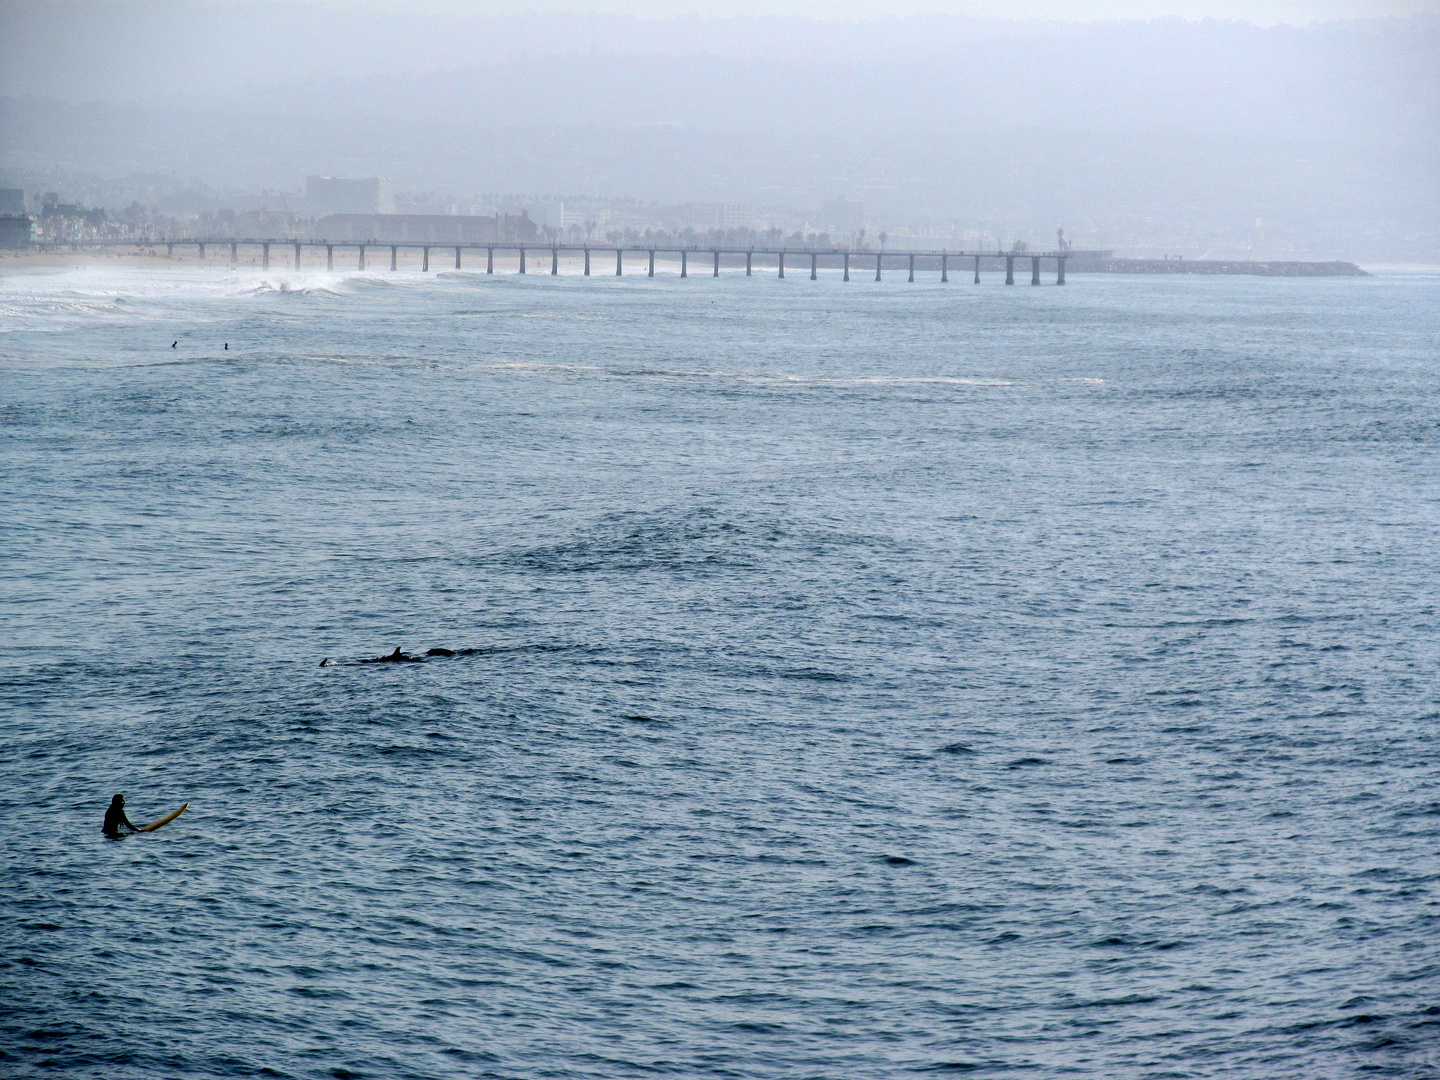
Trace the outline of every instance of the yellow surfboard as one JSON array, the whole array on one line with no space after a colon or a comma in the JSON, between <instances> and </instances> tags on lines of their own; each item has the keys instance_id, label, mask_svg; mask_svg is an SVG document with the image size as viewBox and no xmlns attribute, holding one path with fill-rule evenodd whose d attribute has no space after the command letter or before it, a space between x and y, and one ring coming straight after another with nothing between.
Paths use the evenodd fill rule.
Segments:
<instances>
[{"instance_id":1,"label":"yellow surfboard","mask_svg":"<svg viewBox=\"0 0 1440 1080\"><path fill-rule=\"evenodd\" d=\"M189 804L187 802L171 813L155 821L140 827L138 831L144 833L152 832L174 820L186 811Z\"/></svg>"}]
</instances>

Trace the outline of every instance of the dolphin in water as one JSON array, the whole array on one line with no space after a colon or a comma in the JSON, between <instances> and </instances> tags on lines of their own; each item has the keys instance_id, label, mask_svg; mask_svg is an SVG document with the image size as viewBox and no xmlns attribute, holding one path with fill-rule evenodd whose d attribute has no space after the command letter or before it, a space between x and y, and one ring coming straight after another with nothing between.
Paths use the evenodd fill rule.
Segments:
<instances>
[{"instance_id":1,"label":"dolphin in water","mask_svg":"<svg viewBox=\"0 0 1440 1080\"><path fill-rule=\"evenodd\" d=\"M427 657L444 658L469 655L482 651L474 648L465 648L454 650L443 647L434 647L427 650L425 656L415 656L404 653L399 646L391 653L386 655L361 659L353 661L335 661L328 658L322 659L319 666L337 666L349 663L369 664L380 663L423 663Z\"/></svg>"},{"instance_id":2,"label":"dolphin in water","mask_svg":"<svg viewBox=\"0 0 1440 1080\"><path fill-rule=\"evenodd\" d=\"M422 657L411 656L403 653L399 646L392 653L384 656L362 659L359 663L382 663L425 662Z\"/></svg>"}]
</instances>

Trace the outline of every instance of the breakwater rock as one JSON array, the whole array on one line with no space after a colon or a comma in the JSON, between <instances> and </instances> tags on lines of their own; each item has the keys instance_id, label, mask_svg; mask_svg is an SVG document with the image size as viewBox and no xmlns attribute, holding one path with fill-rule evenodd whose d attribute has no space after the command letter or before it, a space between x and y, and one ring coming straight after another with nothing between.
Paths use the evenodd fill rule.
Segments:
<instances>
[{"instance_id":1,"label":"breakwater rock","mask_svg":"<svg viewBox=\"0 0 1440 1080\"><path fill-rule=\"evenodd\" d=\"M1077 258L1070 261L1070 272L1129 274L1189 274L1330 277L1370 276L1367 272L1351 262L1252 261L1121 259L1089 259Z\"/></svg>"}]
</instances>

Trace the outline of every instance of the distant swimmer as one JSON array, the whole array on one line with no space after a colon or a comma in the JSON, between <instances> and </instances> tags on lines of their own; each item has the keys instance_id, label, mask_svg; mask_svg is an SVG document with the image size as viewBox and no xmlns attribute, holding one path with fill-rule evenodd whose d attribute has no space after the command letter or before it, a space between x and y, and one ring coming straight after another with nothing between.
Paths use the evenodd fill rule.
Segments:
<instances>
[{"instance_id":1,"label":"distant swimmer","mask_svg":"<svg viewBox=\"0 0 1440 1080\"><path fill-rule=\"evenodd\" d=\"M229 348L228 343L227 341L224 345L224 350L227 352Z\"/></svg>"},{"instance_id":2,"label":"distant swimmer","mask_svg":"<svg viewBox=\"0 0 1440 1080\"><path fill-rule=\"evenodd\" d=\"M172 344L171 348L173 349L178 347L178 338L176 341L172 342Z\"/></svg>"},{"instance_id":3,"label":"distant swimmer","mask_svg":"<svg viewBox=\"0 0 1440 1080\"><path fill-rule=\"evenodd\" d=\"M121 831L122 826L132 832L140 832L139 828L129 821L124 810L125 801L123 795L115 794L105 814L102 831L108 838L117 839L124 835Z\"/></svg>"}]
</instances>

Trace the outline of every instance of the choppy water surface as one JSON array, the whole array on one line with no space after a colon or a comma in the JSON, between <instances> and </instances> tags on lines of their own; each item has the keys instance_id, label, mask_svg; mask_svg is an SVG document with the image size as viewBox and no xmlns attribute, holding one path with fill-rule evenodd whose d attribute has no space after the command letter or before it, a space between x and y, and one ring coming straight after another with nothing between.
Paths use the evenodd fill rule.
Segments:
<instances>
[{"instance_id":1,"label":"choppy water surface","mask_svg":"<svg viewBox=\"0 0 1440 1080\"><path fill-rule=\"evenodd\" d=\"M937 1069L978 1077L1423 1077L1440 1075L1440 762L1436 607L1440 281L1422 276L1324 280L1074 278L1066 289L825 280L239 274L100 270L0 277L4 532L0 1072L95 1077L889 1077ZM105 842L99 819L116 790L141 822L190 801L190 813L155 835ZM423 664L322 666L396 648L477 650Z\"/></svg>"}]
</instances>

